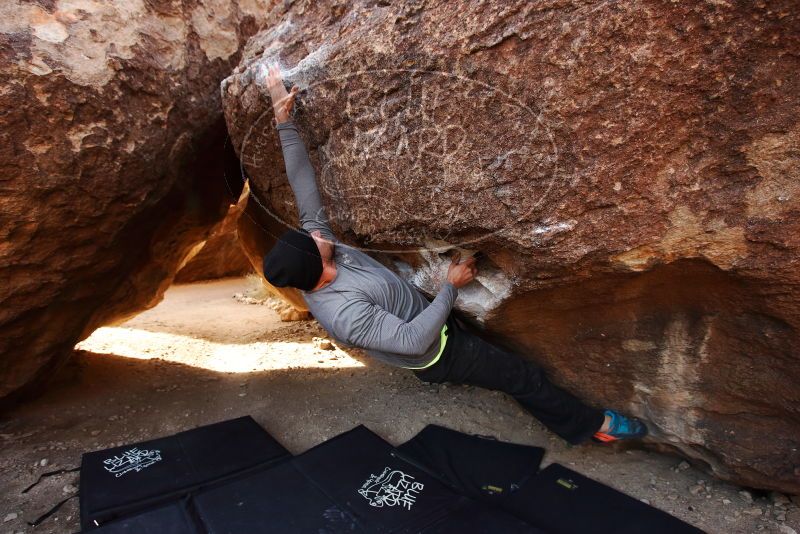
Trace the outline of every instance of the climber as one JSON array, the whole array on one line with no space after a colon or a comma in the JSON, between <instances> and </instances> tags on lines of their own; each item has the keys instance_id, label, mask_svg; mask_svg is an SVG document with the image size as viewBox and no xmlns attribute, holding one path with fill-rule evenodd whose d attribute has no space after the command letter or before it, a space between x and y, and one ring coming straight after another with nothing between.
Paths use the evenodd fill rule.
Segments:
<instances>
[{"instance_id":1,"label":"climber","mask_svg":"<svg viewBox=\"0 0 800 534\"><path fill-rule=\"evenodd\" d=\"M296 125L290 115L298 89L295 85L288 93L276 64L266 68L266 85L271 97L288 177L298 205L301 230L287 230L263 259L264 277L275 287L292 287L300 290L309 309L321 325L341 344L366 349L368 354L391 365L411 369L422 381L473 385L508 393L551 430L573 445L591 439L604 442L643 437L648 430L641 421L612 410L600 410L586 405L569 393L550 383L542 370L532 362L493 345L471 332L451 312L459 290L477 276L475 258L461 259L458 253L451 258L446 280L432 302L410 284L362 251L338 241L330 229L315 179L315 173Z\"/></svg>"}]
</instances>

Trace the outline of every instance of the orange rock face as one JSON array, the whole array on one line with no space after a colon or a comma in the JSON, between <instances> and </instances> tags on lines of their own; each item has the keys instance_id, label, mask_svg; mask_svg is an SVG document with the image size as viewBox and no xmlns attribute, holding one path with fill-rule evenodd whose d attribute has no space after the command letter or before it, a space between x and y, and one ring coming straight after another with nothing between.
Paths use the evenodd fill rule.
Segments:
<instances>
[{"instance_id":1,"label":"orange rock face","mask_svg":"<svg viewBox=\"0 0 800 534\"><path fill-rule=\"evenodd\" d=\"M239 60L239 50L269 10L268 2L239 3L221 0L134 2L22 2L15 0L0 5L0 124L0 174L2 178L0 209L0 400L8 400L47 376L67 358L76 343L98 327L156 304L188 252L223 216L239 191L228 191L223 180L223 148L226 134L220 106L219 82Z\"/></svg>"},{"instance_id":2,"label":"orange rock face","mask_svg":"<svg viewBox=\"0 0 800 534\"><path fill-rule=\"evenodd\" d=\"M180 269L173 279L174 283L186 283L243 275L253 272L253 268L245 254L239 242L237 228L238 221L247 203L247 197L245 196L236 204L231 206L226 216L211 232L208 238L204 241L195 245L195 250Z\"/></svg>"},{"instance_id":3,"label":"orange rock face","mask_svg":"<svg viewBox=\"0 0 800 534\"><path fill-rule=\"evenodd\" d=\"M747 3L567 2L476 2L465 0L432 5L361 2L344 5L322 2L276 10L263 30L250 40L237 70L222 83L225 118L260 205L263 232L295 222L294 205L284 176L268 98L259 84L265 62L278 58L288 82L301 87L295 118L310 148L324 200L340 238L372 250L431 294L437 290L448 247L484 251L479 281L462 291L457 305L501 338L543 364L556 380L593 403L630 412L650 420L653 446L677 450L722 477L754 486L800 493L800 173L800 20L792 2ZM265 238L254 250L269 248Z\"/></svg>"}]
</instances>

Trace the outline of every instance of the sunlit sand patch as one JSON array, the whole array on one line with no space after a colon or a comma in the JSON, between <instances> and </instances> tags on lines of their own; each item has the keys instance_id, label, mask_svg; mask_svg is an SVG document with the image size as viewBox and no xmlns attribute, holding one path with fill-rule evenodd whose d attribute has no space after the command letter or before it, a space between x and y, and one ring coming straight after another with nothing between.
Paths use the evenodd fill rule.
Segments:
<instances>
[{"instance_id":1,"label":"sunlit sand patch","mask_svg":"<svg viewBox=\"0 0 800 534\"><path fill-rule=\"evenodd\" d=\"M354 359L341 349L327 350L317 349L312 343L286 342L257 342L246 344L225 344L183 335L120 327L103 327L95 331L90 337L78 344L75 348L101 354L108 354L137 359L158 359L225 373L244 373L271 370L299 368L342 368L363 367L362 363Z\"/></svg>"}]
</instances>

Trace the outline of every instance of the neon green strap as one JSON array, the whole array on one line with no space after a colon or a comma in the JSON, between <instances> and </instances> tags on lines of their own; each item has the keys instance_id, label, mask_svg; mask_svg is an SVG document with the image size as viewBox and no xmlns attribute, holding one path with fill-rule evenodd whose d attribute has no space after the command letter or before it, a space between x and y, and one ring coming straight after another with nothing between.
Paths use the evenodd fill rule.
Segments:
<instances>
[{"instance_id":1,"label":"neon green strap","mask_svg":"<svg viewBox=\"0 0 800 534\"><path fill-rule=\"evenodd\" d=\"M424 366L420 367L406 367L407 369L418 370L425 369L437 363L441 356L444 350L446 344L447 338L447 325L445 324L442 328L440 336L440 346L439 350L437 354L429 363Z\"/></svg>"}]
</instances>

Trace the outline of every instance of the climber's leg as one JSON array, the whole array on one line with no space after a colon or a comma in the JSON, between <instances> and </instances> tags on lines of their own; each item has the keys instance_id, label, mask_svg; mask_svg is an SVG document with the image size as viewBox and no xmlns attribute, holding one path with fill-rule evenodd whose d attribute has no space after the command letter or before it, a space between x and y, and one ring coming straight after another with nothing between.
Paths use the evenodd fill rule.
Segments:
<instances>
[{"instance_id":1,"label":"climber's leg","mask_svg":"<svg viewBox=\"0 0 800 534\"><path fill-rule=\"evenodd\" d=\"M440 360L429 368L415 372L420 379L429 382L447 382L472 385L505 392L511 395L526 409L552 431L571 443L576 444L588 439L599 430L604 421L604 412L588 406L569 393L550 383L541 368L529 361L493 345L465 329L459 327L451 317L448 321L448 341Z\"/></svg>"}]
</instances>

